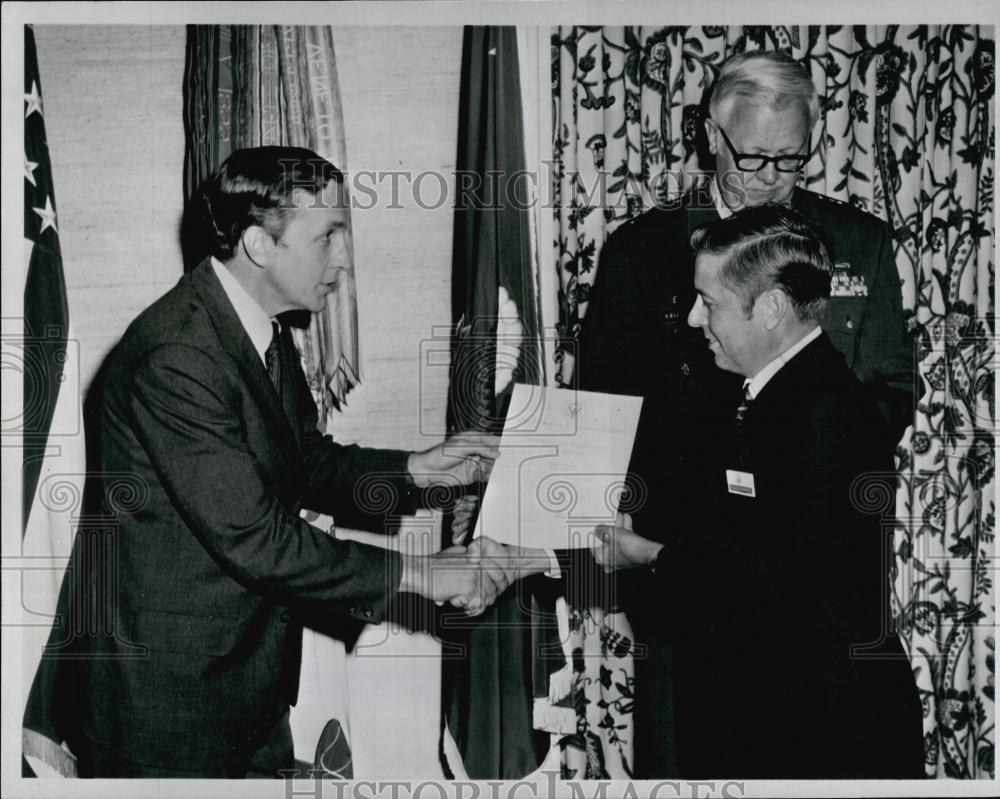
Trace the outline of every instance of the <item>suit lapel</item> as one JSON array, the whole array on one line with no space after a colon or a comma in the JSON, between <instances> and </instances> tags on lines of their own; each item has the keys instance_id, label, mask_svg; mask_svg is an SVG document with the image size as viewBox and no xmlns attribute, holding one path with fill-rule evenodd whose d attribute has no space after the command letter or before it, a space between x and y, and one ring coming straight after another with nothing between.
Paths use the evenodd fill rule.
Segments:
<instances>
[{"instance_id":1,"label":"suit lapel","mask_svg":"<svg viewBox=\"0 0 1000 799\"><path fill-rule=\"evenodd\" d=\"M751 416L755 411L758 418L775 413L781 414L786 405L798 405L803 394L814 392L817 384L828 381L837 371L847 368L843 358L834 348L827 335L823 333L786 363L768 382L753 401L747 415L748 423L752 423Z\"/></svg>"},{"instance_id":2,"label":"suit lapel","mask_svg":"<svg viewBox=\"0 0 1000 799\"><path fill-rule=\"evenodd\" d=\"M272 435L290 462L294 464L301 464L301 455L296 437L282 403L275 391L267 371L216 276L210 261L206 259L191 272L192 284L202 300L224 350L232 356L260 409L266 428ZM285 384L291 380L291 375L286 375Z\"/></svg>"}]
</instances>

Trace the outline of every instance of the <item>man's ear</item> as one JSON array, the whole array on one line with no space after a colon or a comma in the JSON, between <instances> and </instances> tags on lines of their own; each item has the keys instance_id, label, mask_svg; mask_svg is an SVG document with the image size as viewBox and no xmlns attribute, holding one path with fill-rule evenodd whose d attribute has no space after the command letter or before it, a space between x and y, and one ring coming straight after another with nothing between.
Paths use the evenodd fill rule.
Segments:
<instances>
[{"instance_id":1,"label":"man's ear","mask_svg":"<svg viewBox=\"0 0 1000 799\"><path fill-rule=\"evenodd\" d=\"M760 295L757 300L757 310L761 315L764 326L769 331L774 330L786 317L791 310L791 303L787 294L779 288L773 288Z\"/></svg>"},{"instance_id":2,"label":"man's ear","mask_svg":"<svg viewBox=\"0 0 1000 799\"><path fill-rule=\"evenodd\" d=\"M709 116L704 120L704 124L709 150L712 155L717 155L718 149L718 128L715 122Z\"/></svg>"},{"instance_id":3,"label":"man's ear","mask_svg":"<svg viewBox=\"0 0 1000 799\"><path fill-rule=\"evenodd\" d=\"M256 265L260 267L269 262L274 250L275 244L271 236L261 227L257 225L252 225L243 232L241 239L241 244L248 258Z\"/></svg>"}]
</instances>

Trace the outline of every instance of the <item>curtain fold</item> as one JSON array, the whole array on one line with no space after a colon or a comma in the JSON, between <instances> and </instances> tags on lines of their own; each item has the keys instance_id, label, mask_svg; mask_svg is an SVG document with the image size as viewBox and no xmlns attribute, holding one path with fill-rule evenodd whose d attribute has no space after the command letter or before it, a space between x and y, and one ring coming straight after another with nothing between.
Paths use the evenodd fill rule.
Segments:
<instances>
[{"instance_id":1,"label":"curtain fold","mask_svg":"<svg viewBox=\"0 0 1000 799\"><path fill-rule=\"evenodd\" d=\"M514 382L541 383L534 261L529 226L522 113L516 33L512 27L467 27L464 33L452 280L454 326L448 416L449 429L500 431ZM463 763L450 765L453 773L463 769L471 779L520 778L537 768L549 748L548 735L532 729L534 695L547 695L549 666L546 657L532 657L550 645L557 656L552 669L563 664L550 612L538 602L531 580L515 584L482 616L461 626L445 625L443 693L447 725Z\"/></svg>"},{"instance_id":2,"label":"curtain fold","mask_svg":"<svg viewBox=\"0 0 1000 799\"><path fill-rule=\"evenodd\" d=\"M310 148L347 173L346 149L332 32L328 26L232 26L189 26L185 75L185 201L190 200L200 185L233 150L266 145L290 145ZM361 377L355 279L342 279L324 311L310 317L307 325L292 327L307 379L325 425L331 411L338 409ZM196 219L185 219L183 234L186 269L193 268L205 255Z\"/></svg>"},{"instance_id":3,"label":"curtain fold","mask_svg":"<svg viewBox=\"0 0 1000 799\"><path fill-rule=\"evenodd\" d=\"M707 94L726 56L748 49L786 49L808 66L821 99L822 118L814 131L812 157L801 180L805 188L852 203L891 224L910 331L917 343L915 375L924 389L912 435L900 445L892 602L898 631L907 646L923 702L928 775L962 778L994 776L995 601L990 571L995 522L994 281L994 211L995 47L991 26L895 26L563 27L552 31L555 255L560 283L558 383L571 384L574 349L604 239L621 223L652 204L678 198L701 172L710 170L702 132ZM593 729L592 707L600 706L604 725L629 731L627 694L617 703L584 690L578 698L580 728ZM584 665L584 685L597 685L616 664L605 655ZM581 771L568 751L563 767L579 776L599 776L589 763Z\"/></svg>"}]
</instances>

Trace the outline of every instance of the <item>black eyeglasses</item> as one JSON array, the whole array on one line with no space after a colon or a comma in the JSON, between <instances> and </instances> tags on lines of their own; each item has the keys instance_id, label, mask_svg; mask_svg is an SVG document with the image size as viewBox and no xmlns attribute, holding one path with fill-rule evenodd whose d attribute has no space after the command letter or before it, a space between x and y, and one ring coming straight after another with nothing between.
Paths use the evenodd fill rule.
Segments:
<instances>
[{"instance_id":1,"label":"black eyeglasses","mask_svg":"<svg viewBox=\"0 0 1000 799\"><path fill-rule=\"evenodd\" d=\"M744 172L756 172L762 169L769 163L774 163L776 170L785 173L793 173L799 171L806 165L810 158L809 153L803 154L771 156L759 154L738 153L723 128L716 122L716 126L722 135L724 141L733 157L736 168Z\"/></svg>"}]
</instances>

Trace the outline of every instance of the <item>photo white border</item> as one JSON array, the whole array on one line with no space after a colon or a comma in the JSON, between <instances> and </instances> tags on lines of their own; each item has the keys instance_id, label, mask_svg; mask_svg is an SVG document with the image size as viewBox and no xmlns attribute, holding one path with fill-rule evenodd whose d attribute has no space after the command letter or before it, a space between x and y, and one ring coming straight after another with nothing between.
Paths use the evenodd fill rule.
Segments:
<instances>
[{"instance_id":1,"label":"photo white border","mask_svg":"<svg viewBox=\"0 0 1000 799\"><path fill-rule=\"evenodd\" d=\"M157 25L162 24L320 24L362 26L522 25L805 24L974 24L999 26L1000 6L995 0L920 0L838 0L807 4L799 0L771 0L755 4L720 0L598 0L553 2L413 0L406 2L294 2L282 3L184 2L31 3L5 2L2 6L2 195L0 203L3 224L2 314L6 319L22 317L23 258L22 249L23 188L21 184L23 148L23 24ZM385 777L382 792L376 793L377 784L361 780L341 789L328 781L316 795L310 781L295 781L290 792L284 781L182 781L28 780L20 778L21 712L18 636L6 628L2 636L2 796L16 797L263 797L281 799L316 796L355 799L379 795L399 799L412 795ZM744 796L988 796L1000 794L1000 780L866 781L737 781L745 784ZM4 553L19 547L20 450L4 446L2 453L2 520ZM480 783L478 797L545 797L548 785L533 794L524 782ZM659 781L634 782L607 781L603 797L646 796ZM3 418L11 418L21 402L21 382L5 374L3 384ZM558 796L600 797L601 782L586 780L575 794L565 782ZM6 568L1 572L4 618L12 600L13 575ZM471 783L443 784L445 795L473 799ZM439 791L421 788L418 795L437 798ZM660 797L677 796L670 789L662 788ZM412 780L412 787L424 786L428 781ZM731 780L715 780L719 790Z\"/></svg>"}]
</instances>

